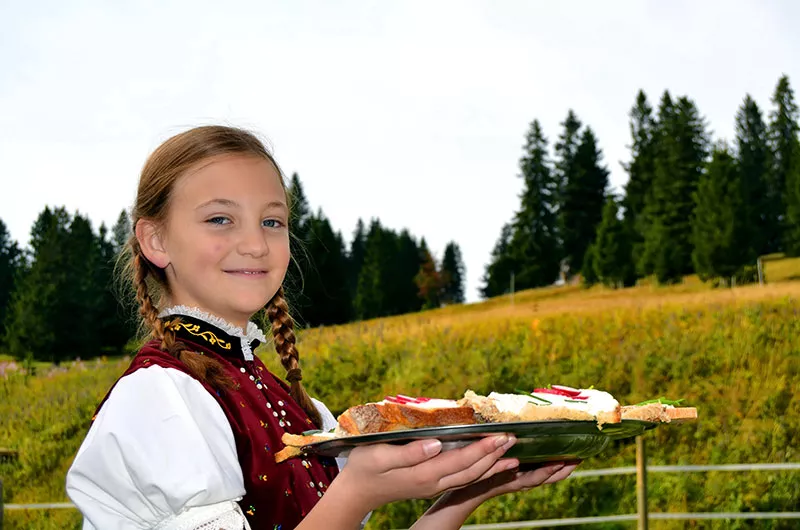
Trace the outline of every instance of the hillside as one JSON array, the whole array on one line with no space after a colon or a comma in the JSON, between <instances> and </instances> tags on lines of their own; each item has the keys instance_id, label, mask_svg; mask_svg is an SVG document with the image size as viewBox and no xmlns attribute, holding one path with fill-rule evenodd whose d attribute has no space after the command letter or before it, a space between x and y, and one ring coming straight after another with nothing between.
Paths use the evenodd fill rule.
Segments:
<instances>
[{"instance_id":1,"label":"hillside","mask_svg":"<svg viewBox=\"0 0 800 530\"><path fill-rule=\"evenodd\" d=\"M460 397L468 387L479 392L504 391L550 383L600 387L628 403L662 395L684 398L699 409L701 420L695 424L662 428L646 435L651 464L771 462L797 461L800 444L800 393L797 382L800 371L800 282L791 281L800 273L800 259L767 262L768 285L712 290L690 277L681 285L662 289L647 285L619 291L571 286L527 291L487 302L341 326L306 331L300 335L299 348L309 390L336 413L353 404L397 393ZM96 402L126 365L125 359L104 359L51 369L39 367L37 375L26 377L16 372L0 378L0 445L20 450L19 462L0 464L7 503L64 502L63 477L84 434ZM710 473L650 475L651 511L798 511L800 478L797 473L770 473ZM634 477L581 478L486 503L470 522L490 522L635 512ZM6 513L6 528L78 528L80 518L71 510ZM407 527L428 502L406 502L385 507L374 514L370 529ZM581 465L584 469L634 464L634 453L630 443L620 443ZM282 374L277 358L267 347L257 352L277 373ZM794 522L760 521L757 528L790 528ZM651 522L651 529L684 528L684 522ZM703 526L710 528L753 528L745 522ZM622 523L605 528L633 528Z\"/></svg>"}]
</instances>

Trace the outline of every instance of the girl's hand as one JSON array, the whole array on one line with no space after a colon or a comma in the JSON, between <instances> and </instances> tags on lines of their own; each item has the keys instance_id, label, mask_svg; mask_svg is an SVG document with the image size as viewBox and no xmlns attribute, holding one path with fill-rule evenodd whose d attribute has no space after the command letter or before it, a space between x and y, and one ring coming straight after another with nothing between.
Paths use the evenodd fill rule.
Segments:
<instances>
[{"instance_id":1,"label":"girl's hand","mask_svg":"<svg viewBox=\"0 0 800 530\"><path fill-rule=\"evenodd\" d=\"M500 472L461 489L450 493L450 499L442 501L449 502L472 502L476 506L489 499L503 494L529 490L544 484L551 484L562 480L568 477L581 462L550 462L539 466L535 469L527 471L521 471L517 469Z\"/></svg>"},{"instance_id":2,"label":"girl's hand","mask_svg":"<svg viewBox=\"0 0 800 530\"><path fill-rule=\"evenodd\" d=\"M358 447L351 451L346 466L330 486L348 492L353 500L358 499L364 504L360 507L367 512L385 504L399 500L431 498L449 490L460 488L479 480L488 479L498 473L517 467L517 460L500 461L503 454L515 443L516 439L505 435L484 438L465 447L441 453L441 443L437 440L420 440L401 446L382 444Z\"/></svg>"},{"instance_id":3,"label":"girl's hand","mask_svg":"<svg viewBox=\"0 0 800 530\"><path fill-rule=\"evenodd\" d=\"M555 462L542 465L534 470L521 472L517 469L500 471L458 490L449 492L442 496L424 515L412 528L412 530L444 530L460 528L469 516L480 504L493 497L504 494L527 490L545 484L557 482L564 479L574 470L578 463Z\"/></svg>"}]
</instances>

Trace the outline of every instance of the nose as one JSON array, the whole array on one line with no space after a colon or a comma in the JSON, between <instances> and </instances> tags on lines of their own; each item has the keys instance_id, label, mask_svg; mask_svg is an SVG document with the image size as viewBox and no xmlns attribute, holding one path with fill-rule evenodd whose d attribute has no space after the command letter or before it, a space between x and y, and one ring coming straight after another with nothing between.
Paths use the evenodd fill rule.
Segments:
<instances>
[{"instance_id":1,"label":"nose","mask_svg":"<svg viewBox=\"0 0 800 530\"><path fill-rule=\"evenodd\" d=\"M241 230L241 238L238 247L238 252L243 255L249 255L256 258L263 257L269 254L270 250L267 240L267 234L263 227L259 224L254 227L249 226Z\"/></svg>"}]
</instances>

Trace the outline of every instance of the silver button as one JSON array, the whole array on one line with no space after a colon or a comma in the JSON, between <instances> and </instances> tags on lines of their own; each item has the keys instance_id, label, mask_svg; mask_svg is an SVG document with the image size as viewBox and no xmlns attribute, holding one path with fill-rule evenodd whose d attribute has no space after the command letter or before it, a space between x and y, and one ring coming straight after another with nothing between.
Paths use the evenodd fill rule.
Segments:
<instances>
[{"instance_id":1,"label":"silver button","mask_svg":"<svg viewBox=\"0 0 800 530\"><path fill-rule=\"evenodd\" d=\"M267 408L270 408L271 410L272 406L271 403L267 402Z\"/></svg>"},{"instance_id":2,"label":"silver button","mask_svg":"<svg viewBox=\"0 0 800 530\"><path fill-rule=\"evenodd\" d=\"M285 425L284 421L282 419L279 423L279 426L284 427Z\"/></svg>"},{"instance_id":3,"label":"silver button","mask_svg":"<svg viewBox=\"0 0 800 530\"><path fill-rule=\"evenodd\" d=\"M254 381L255 379L256 378L252 375L249 376L249 377L251 381Z\"/></svg>"},{"instance_id":4,"label":"silver button","mask_svg":"<svg viewBox=\"0 0 800 530\"><path fill-rule=\"evenodd\" d=\"M257 387L259 390L263 388L262 384L258 383L260 384L257 384Z\"/></svg>"},{"instance_id":5,"label":"silver button","mask_svg":"<svg viewBox=\"0 0 800 530\"><path fill-rule=\"evenodd\" d=\"M291 421L290 423L287 419L286 424L289 426L291 426Z\"/></svg>"},{"instance_id":6,"label":"silver button","mask_svg":"<svg viewBox=\"0 0 800 530\"><path fill-rule=\"evenodd\" d=\"M313 487L315 486L313 482L311 482L309 483L310 487L314 488Z\"/></svg>"},{"instance_id":7,"label":"silver button","mask_svg":"<svg viewBox=\"0 0 800 530\"><path fill-rule=\"evenodd\" d=\"M246 369L243 367L241 367L240 370L242 373L246 373Z\"/></svg>"},{"instance_id":8,"label":"silver button","mask_svg":"<svg viewBox=\"0 0 800 530\"><path fill-rule=\"evenodd\" d=\"M319 488L323 488L323 483L321 481L317 484L319 484Z\"/></svg>"},{"instance_id":9,"label":"silver button","mask_svg":"<svg viewBox=\"0 0 800 530\"><path fill-rule=\"evenodd\" d=\"M322 493L321 491L318 491L318 497L320 497L321 498L323 494Z\"/></svg>"},{"instance_id":10,"label":"silver button","mask_svg":"<svg viewBox=\"0 0 800 530\"><path fill-rule=\"evenodd\" d=\"M284 403L283 402L279 400L278 403L279 406L284 406Z\"/></svg>"},{"instance_id":11,"label":"silver button","mask_svg":"<svg viewBox=\"0 0 800 530\"><path fill-rule=\"evenodd\" d=\"M280 413L282 416L286 416L286 412L283 410L281 410Z\"/></svg>"},{"instance_id":12,"label":"silver button","mask_svg":"<svg viewBox=\"0 0 800 530\"><path fill-rule=\"evenodd\" d=\"M277 412L273 412L273 415L276 417L278 417L278 413Z\"/></svg>"}]
</instances>

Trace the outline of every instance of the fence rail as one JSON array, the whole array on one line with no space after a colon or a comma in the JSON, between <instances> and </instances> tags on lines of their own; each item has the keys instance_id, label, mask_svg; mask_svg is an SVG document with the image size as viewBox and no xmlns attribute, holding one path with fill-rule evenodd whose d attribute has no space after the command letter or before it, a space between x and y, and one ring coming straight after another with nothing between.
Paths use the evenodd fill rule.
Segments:
<instances>
[{"instance_id":1,"label":"fence rail","mask_svg":"<svg viewBox=\"0 0 800 530\"><path fill-rule=\"evenodd\" d=\"M697 465L646 465L646 456L643 438L637 436L637 466L626 466L573 472L567 480L596 477L637 474L638 513L632 514L554 519L484 524L468 525L463 526L462 530L508 530L594 524L609 522L629 522L638 521L638 530L647 530L647 520L725 520L748 519L800 519L800 512L709 512L689 513L663 512L647 513L646 473L728 472L800 471L800 463L761 463L739 464ZM0 477L0 530L3 528L3 511L54 509L76 509L72 502L23 504L3 504L3 483Z\"/></svg>"}]
</instances>

